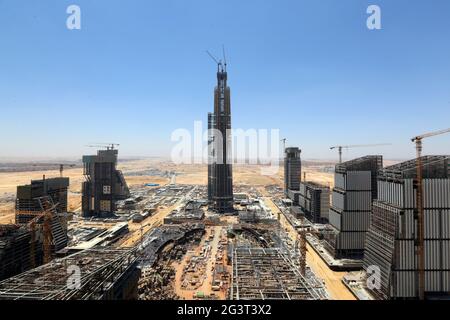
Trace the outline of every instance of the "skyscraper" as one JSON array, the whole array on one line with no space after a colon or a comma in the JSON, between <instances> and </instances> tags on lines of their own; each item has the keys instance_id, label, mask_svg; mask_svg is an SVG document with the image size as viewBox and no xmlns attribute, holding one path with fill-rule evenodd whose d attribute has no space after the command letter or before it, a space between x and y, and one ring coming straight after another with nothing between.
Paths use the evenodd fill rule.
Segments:
<instances>
[{"instance_id":1,"label":"skyscraper","mask_svg":"<svg viewBox=\"0 0 450 320\"><path fill-rule=\"evenodd\" d=\"M225 213L234 211L233 206L233 192L231 146L231 121L230 98L230 89L227 85L227 77L226 64L218 63L217 81L218 82L214 92L214 113L208 113L209 145L210 158L208 165L208 196L212 208L219 213Z\"/></svg>"},{"instance_id":2,"label":"skyscraper","mask_svg":"<svg viewBox=\"0 0 450 320\"><path fill-rule=\"evenodd\" d=\"M292 147L290 148L286 148L285 152L284 167L285 193L287 197L289 190L299 190L301 178L301 157L300 159L301 149Z\"/></svg>"}]
</instances>

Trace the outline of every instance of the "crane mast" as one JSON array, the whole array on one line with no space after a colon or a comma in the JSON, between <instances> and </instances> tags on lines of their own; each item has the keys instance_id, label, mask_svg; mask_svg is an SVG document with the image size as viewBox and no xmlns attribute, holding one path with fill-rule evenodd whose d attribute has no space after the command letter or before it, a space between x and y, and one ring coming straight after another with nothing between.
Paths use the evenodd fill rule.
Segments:
<instances>
[{"instance_id":1,"label":"crane mast","mask_svg":"<svg viewBox=\"0 0 450 320\"><path fill-rule=\"evenodd\" d=\"M418 230L417 239L418 244L416 252L418 259L418 291L420 300L425 300L425 263L424 240L424 212L423 181L423 174L422 151L423 147L422 140L431 137L444 134L450 132L450 128L443 130L432 132L417 136L412 138L411 141L415 143L417 160L416 172L417 178L417 226Z\"/></svg>"}]
</instances>

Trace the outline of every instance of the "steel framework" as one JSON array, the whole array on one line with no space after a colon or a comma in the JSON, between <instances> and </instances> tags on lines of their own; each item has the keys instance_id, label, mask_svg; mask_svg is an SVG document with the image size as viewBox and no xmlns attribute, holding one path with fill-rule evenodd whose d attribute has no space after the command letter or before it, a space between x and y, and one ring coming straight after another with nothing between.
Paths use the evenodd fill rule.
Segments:
<instances>
[{"instance_id":1,"label":"steel framework","mask_svg":"<svg viewBox=\"0 0 450 320\"><path fill-rule=\"evenodd\" d=\"M137 256L135 250L125 249L97 249L93 250L86 250L61 259L55 259L50 263L28 271L19 275L0 282L0 299L11 300L92 300L105 299L105 297L116 282L120 280L124 274L137 264ZM70 266L76 266L80 269L79 285L70 285L76 274L70 272Z\"/></svg>"},{"instance_id":2,"label":"steel framework","mask_svg":"<svg viewBox=\"0 0 450 320\"><path fill-rule=\"evenodd\" d=\"M275 300L312 300L327 299L323 295L311 285L305 277L301 275L299 268L295 265L291 259L278 248L251 248L239 247L234 249L233 254L233 278L231 291L230 293L231 299L239 300L266 299Z\"/></svg>"}]
</instances>

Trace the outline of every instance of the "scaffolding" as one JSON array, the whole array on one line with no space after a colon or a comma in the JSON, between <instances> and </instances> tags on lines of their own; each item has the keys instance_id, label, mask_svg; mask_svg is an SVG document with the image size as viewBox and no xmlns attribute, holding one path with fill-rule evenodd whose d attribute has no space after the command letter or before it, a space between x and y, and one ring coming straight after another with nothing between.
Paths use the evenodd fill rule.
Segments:
<instances>
[{"instance_id":1,"label":"scaffolding","mask_svg":"<svg viewBox=\"0 0 450 320\"><path fill-rule=\"evenodd\" d=\"M117 289L122 286L132 286L131 282L126 280L136 273L137 259L136 250L124 249L96 249L94 250L85 250L62 259L56 259L47 264L0 282L0 300L89 300L112 299L117 298L117 292L126 291ZM74 278L78 274L69 272L75 267L79 268L79 278ZM79 280L75 285L72 283L74 279Z\"/></svg>"},{"instance_id":2,"label":"scaffolding","mask_svg":"<svg viewBox=\"0 0 450 320\"><path fill-rule=\"evenodd\" d=\"M238 300L252 300L256 299L261 300L315 300L326 299L322 292L311 285L305 277L301 275L300 270L286 254L278 248L252 248L238 247L233 250L233 280L230 295L231 299Z\"/></svg>"}]
</instances>

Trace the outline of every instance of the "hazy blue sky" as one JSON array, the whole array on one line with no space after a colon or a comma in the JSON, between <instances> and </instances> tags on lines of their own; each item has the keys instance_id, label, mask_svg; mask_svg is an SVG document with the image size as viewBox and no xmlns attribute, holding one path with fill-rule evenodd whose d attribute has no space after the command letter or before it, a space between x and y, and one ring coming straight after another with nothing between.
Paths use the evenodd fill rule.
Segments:
<instances>
[{"instance_id":1,"label":"hazy blue sky","mask_svg":"<svg viewBox=\"0 0 450 320\"><path fill-rule=\"evenodd\" d=\"M345 153L347 157L379 152L390 158L412 158L415 150L409 140L414 134L450 127L450 0L370 0L291 0L140 0L118 1L84 0L0 0L0 157L21 156L51 157L60 156L81 157L82 153L93 152L84 145L96 142L120 142L122 156L149 155L168 155L171 147L170 133L177 128L192 129L194 120L206 120L206 113L212 109L216 67L205 53L206 48L219 55L222 44L226 45L229 62L229 82L232 92L232 124L240 128L279 128L291 145L301 146L304 158L336 158L336 154L328 150L330 145L392 142L394 146L375 149L360 149ZM372 32L366 28L368 4L378 4L382 10L382 30ZM425 153L450 153L450 135L430 139L425 142ZM81 30L68 30L66 9L71 3L81 6Z\"/></svg>"}]
</instances>

